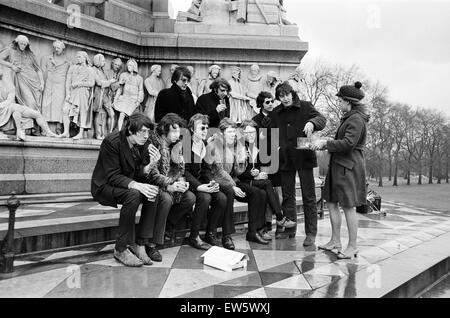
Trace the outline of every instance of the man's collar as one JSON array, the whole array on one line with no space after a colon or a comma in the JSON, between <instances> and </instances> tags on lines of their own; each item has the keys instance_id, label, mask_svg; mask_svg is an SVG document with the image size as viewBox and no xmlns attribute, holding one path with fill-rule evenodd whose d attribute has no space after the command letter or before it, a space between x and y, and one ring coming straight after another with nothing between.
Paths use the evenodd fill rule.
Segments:
<instances>
[{"instance_id":1,"label":"man's collar","mask_svg":"<svg viewBox=\"0 0 450 318\"><path fill-rule=\"evenodd\" d=\"M130 142L131 136L126 136L126 139L128 143L129 148L131 149L135 146L131 143L131 140Z\"/></svg>"}]
</instances>

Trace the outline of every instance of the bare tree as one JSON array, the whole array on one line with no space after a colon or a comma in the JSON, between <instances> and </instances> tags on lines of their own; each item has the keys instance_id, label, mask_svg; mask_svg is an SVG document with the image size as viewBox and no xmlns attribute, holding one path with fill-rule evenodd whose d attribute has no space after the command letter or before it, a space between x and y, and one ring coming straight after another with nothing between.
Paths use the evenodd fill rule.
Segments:
<instances>
[{"instance_id":1,"label":"bare tree","mask_svg":"<svg viewBox=\"0 0 450 318\"><path fill-rule=\"evenodd\" d=\"M429 179L428 183L431 184L433 183L433 168L435 161L441 161L436 159L437 152L441 151L439 143L442 137L442 131L445 121L445 117L442 113L435 110L429 110L427 116L428 122L427 129L424 133L426 137L425 139L428 158L428 169L429 167L428 175Z\"/></svg>"},{"instance_id":2,"label":"bare tree","mask_svg":"<svg viewBox=\"0 0 450 318\"><path fill-rule=\"evenodd\" d=\"M390 107L390 112L388 118L389 124L391 128L391 136L393 141L392 148L394 163L394 167L393 186L398 186L398 177L399 159L399 155L402 149L406 134L406 124L408 120L409 106L402 104L396 104Z\"/></svg>"},{"instance_id":3,"label":"bare tree","mask_svg":"<svg viewBox=\"0 0 450 318\"><path fill-rule=\"evenodd\" d=\"M368 128L369 152L374 152L374 156L377 164L378 180L378 184L381 188L383 185L383 163L385 159L385 151L389 153L388 158L391 153L391 150L387 144L392 143L388 117L390 105L387 101L387 88L378 82L367 89L367 97L369 106L372 110L371 115L371 119Z\"/></svg>"},{"instance_id":4,"label":"bare tree","mask_svg":"<svg viewBox=\"0 0 450 318\"><path fill-rule=\"evenodd\" d=\"M313 66L310 71L305 74L301 83L304 92L309 101L315 106L323 99L324 99L329 85L333 76L332 69L329 65L324 62L319 60Z\"/></svg>"}]
</instances>

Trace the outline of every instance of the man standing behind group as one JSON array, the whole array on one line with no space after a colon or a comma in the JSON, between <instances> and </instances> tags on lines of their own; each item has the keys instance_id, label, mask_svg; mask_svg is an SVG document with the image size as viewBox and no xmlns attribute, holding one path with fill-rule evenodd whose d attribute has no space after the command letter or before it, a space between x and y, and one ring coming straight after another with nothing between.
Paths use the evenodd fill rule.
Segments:
<instances>
[{"instance_id":1,"label":"man standing behind group","mask_svg":"<svg viewBox=\"0 0 450 318\"><path fill-rule=\"evenodd\" d=\"M168 113L174 113L178 115L187 122L194 113L194 99L191 91L188 86L191 78L191 74L187 68L182 66L176 68L171 78L172 86L161 91L159 93L155 103L155 121L158 122Z\"/></svg>"},{"instance_id":2,"label":"man standing behind group","mask_svg":"<svg viewBox=\"0 0 450 318\"><path fill-rule=\"evenodd\" d=\"M317 210L315 190L315 185L313 173L313 168L317 166L317 159L314 151L310 150L297 149L297 137L310 137L313 132L321 130L325 128L326 120L313 106L310 102L300 100L297 94L287 81L277 86L276 91L276 97L282 104L271 113L271 128L279 128L280 161L281 181L283 200L282 206L285 216L294 222L297 218L296 213L295 179L297 171L299 176L301 187L305 219L305 230L306 236L303 245L306 246L314 245L317 232ZM286 236L295 237L296 226L293 229L285 230L285 232L277 233L278 238L282 238Z\"/></svg>"},{"instance_id":3,"label":"man standing behind group","mask_svg":"<svg viewBox=\"0 0 450 318\"><path fill-rule=\"evenodd\" d=\"M209 116L210 123L210 127L218 128L219 124L222 119L230 116L230 101L228 95L231 90L231 87L228 81L222 78L216 78L210 86L211 92L203 95L198 98L196 105L196 112Z\"/></svg>"},{"instance_id":4,"label":"man standing behind group","mask_svg":"<svg viewBox=\"0 0 450 318\"><path fill-rule=\"evenodd\" d=\"M152 264L145 247L153 236L154 227L156 216L156 201L159 191L158 187L144 183L145 175L157 162L160 158L159 151L148 141L149 133L153 128L153 124L148 117L141 113L130 115L129 120L123 130L109 135L102 142L98 159L92 176L91 191L94 199L103 205L117 207L117 203L122 205L119 222L119 231L115 246L114 257L124 265L134 267ZM137 236L135 234L135 220L137 211L141 203L143 204Z\"/></svg>"}]
</instances>

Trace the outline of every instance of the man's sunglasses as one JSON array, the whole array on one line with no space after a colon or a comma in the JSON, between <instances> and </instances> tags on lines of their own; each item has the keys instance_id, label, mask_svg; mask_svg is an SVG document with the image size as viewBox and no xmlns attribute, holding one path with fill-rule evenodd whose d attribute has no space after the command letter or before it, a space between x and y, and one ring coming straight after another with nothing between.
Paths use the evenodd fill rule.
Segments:
<instances>
[{"instance_id":1,"label":"man's sunglasses","mask_svg":"<svg viewBox=\"0 0 450 318\"><path fill-rule=\"evenodd\" d=\"M264 101L264 104L268 105L274 103L274 100L270 100L268 101Z\"/></svg>"},{"instance_id":2,"label":"man's sunglasses","mask_svg":"<svg viewBox=\"0 0 450 318\"><path fill-rule=\"evenodd\" d=\"M202 126L201 129L203 131L207 130L209 127L207 126Z\"/></svg>"}]
</instances>

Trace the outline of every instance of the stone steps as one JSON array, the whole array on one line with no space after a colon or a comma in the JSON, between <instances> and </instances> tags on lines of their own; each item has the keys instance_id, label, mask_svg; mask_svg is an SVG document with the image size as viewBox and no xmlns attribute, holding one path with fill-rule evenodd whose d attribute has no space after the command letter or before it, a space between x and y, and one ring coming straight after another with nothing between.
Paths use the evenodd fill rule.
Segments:
<instances>
[{"instance_id":1,"label":"stone steps","mask_svg":"<svg viewBox=\"0 0 450 318\"><path fill-rule=\"evenodd\" d=\"M102 206L92 201L92 197L86 193L74 193L70 194L61 194L18 196L19 200L28 203L20 206L16 214L16 219L14 237L14 245L16 254L26 254L57 249L114 241L118 231L119 209ZM247 222L247 203L234 202L235 224L243 224ZM0 241L5 237L8 227L8 210L4 207L0 212ZM184 230L188 228L188 219L179 230L174 242L167 244L171 246L182 243L188 231ZM302 199L297 197L297 213L301 212ZM7 197L0 197L0 206L5 204ZM67 209L61 210L56 207L62 205L67 205ZM136 217L136 222L140 218L140 209Z\"/></svg>"}]
</instances>

